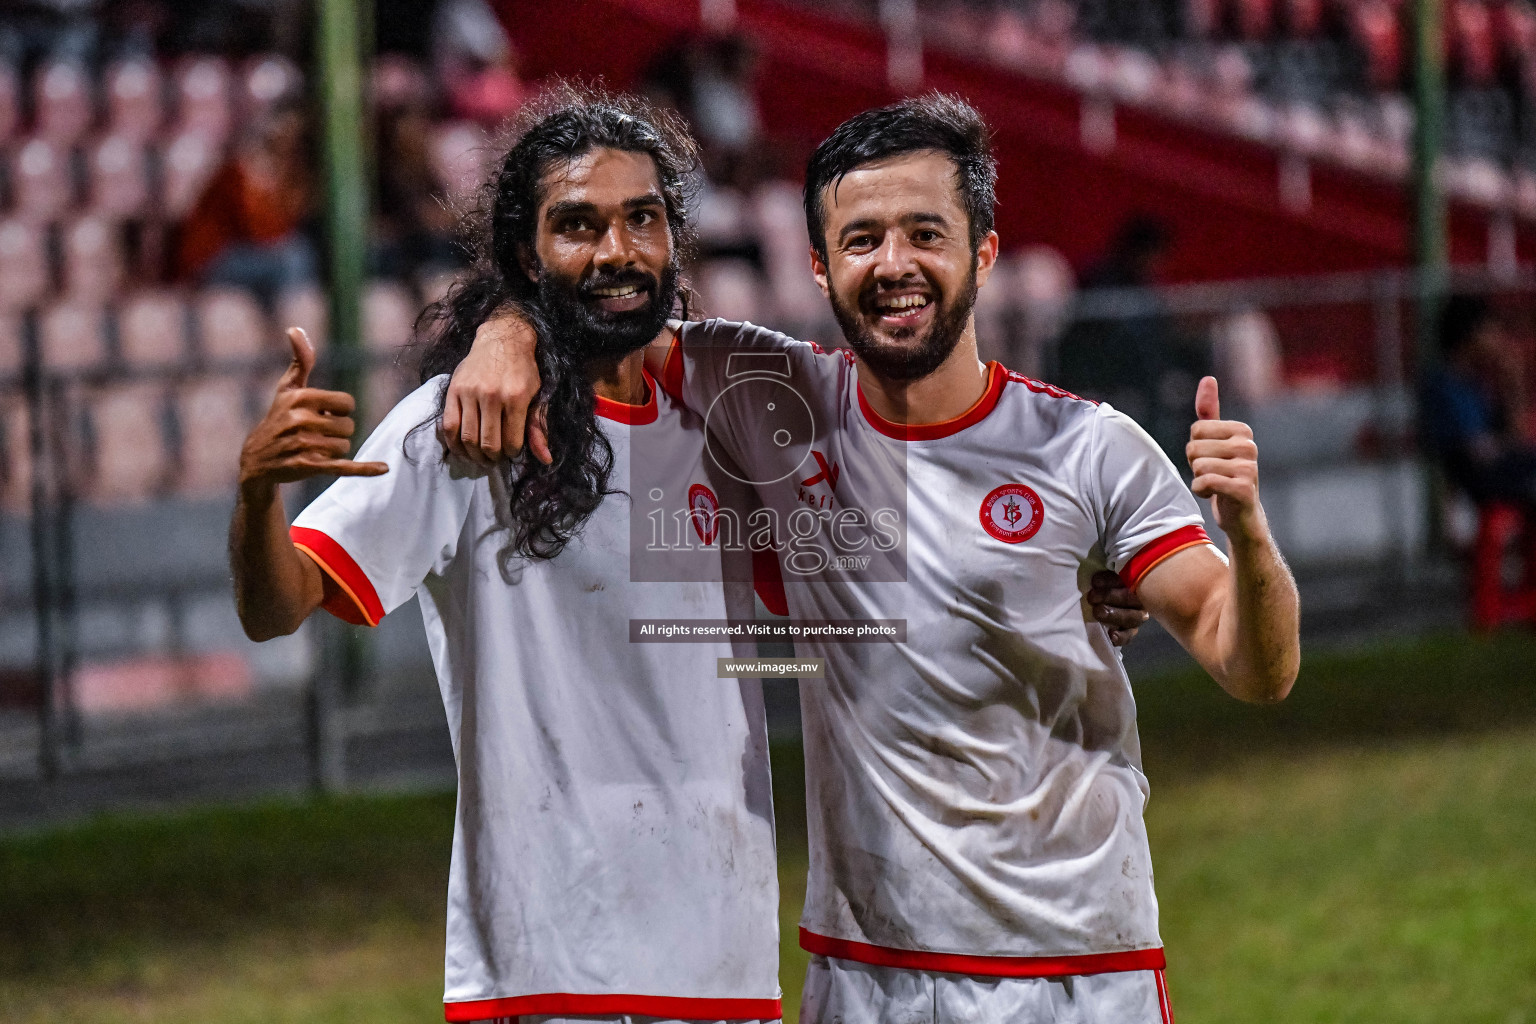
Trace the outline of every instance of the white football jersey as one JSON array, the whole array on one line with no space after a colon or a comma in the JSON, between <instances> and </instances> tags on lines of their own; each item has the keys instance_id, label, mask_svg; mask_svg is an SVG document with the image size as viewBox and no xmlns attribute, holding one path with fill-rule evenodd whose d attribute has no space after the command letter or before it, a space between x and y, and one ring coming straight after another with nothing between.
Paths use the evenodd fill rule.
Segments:
<instances>
[{"instance_id":1,"label":"white football jersey","mask_svg":"<svg viewBox=\"0 0 1536 1024\"><path fill-rule=\"evenodd\" d=\"M673 582L635 581L630 556L631 537L650 511L687 520L690 495L727 493L733 484L706 460L700 419L656 391L644 407L598 400L599 422L614 451L613 489L561 554L549 561L505 560L507 492L503 477L445 461L434 430L442 376L403 399L355 456L389 464L386 476L339 479L296 519L291 535L343 591L326 606L348 620L372 624L415 594L420 601L458 765L458 794L447 909L445 1008L449 1022L523 1015L640 1015L672 1019L771 1019L781 1016L777 971L777 885L766 731L760 680L716 679L716 658L751 655L752 648L725 643L631 644L629 619L647 616L719 620L752 618L751 583L723 584L719 546L701 542L669 549Z\"/></svg>"},{"instance_id":2,"label":"white football jersey","mask_svg":"<svg viewBox=\"0 0 1536 1024\"><path fill-rule=\"evenodd\" d=\"M1134 586L1156 563L1185 547L1208 542L1195 498L1156 444L1126 416L990 364L986 392L971 410L947 423L910 427L881 419L862 398L853 358L747 325L712 321L682 325L663 374L663 387L705 414L713 438L757 488L782 562L789 615L807 628L833 620L884 620L905 626L903 642L855 643L797 639L796 655L825 657L826 678L802 680L811 868L800 939L813 953L883 965L962 973L1028 976L1162 968L1163 960L1143 809L1150 789L1141 768L1132 691L1117 651L1083 600L1092 573L1109 566Z\"/></svg>"}]
</instances>

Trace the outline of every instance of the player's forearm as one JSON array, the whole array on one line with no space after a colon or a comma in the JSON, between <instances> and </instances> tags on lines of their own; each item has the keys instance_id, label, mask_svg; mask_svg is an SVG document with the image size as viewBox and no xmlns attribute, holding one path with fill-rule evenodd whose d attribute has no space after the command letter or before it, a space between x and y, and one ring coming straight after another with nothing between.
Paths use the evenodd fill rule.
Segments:
<instances>
[{"instance_id":1,"label":"player's forearm","mask_svg":"<svg viewBox=\"0 0 1536 1024\"><path fill-rule=\"evenodd\" d=\"M238 615L248 637L258 642L293 633L323 600L323 586L318 567L294 546L289 536L286 515L275 484L255 484L241 488L231 524L230 555Z\"/></svg>"},{"instance_id":2,"label":"player's forearm","mask_svg":"<svg viewBox=\"0 0 1536 1024\"><path fill-rule=\"evenodd\" d=\"M1300 667L1299 598L1292 576L1271 537L1267 535L1257 540L1234 540L1230 552L1229 584L1224 597L1220 624L1217 631L1221 665L1219 681L1230 694L1248 702L1274 702L1282 699L1289 693Z\"/></svg>"}]
</instances>

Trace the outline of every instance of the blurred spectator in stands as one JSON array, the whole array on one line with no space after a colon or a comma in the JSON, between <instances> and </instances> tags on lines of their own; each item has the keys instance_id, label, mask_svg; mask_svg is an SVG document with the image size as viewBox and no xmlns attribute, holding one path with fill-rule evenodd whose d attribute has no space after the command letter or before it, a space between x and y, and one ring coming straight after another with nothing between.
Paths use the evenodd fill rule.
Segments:
<instances>
[{"instance_id":1,"label":"blurred spectator in stands","mask_svg":"<svg viewBox=\"0 0 1536 1024\"><path fill-rule=\"evenodd\" d=\"M712 181L746 191L762 177L764 156L762 121L756 98L755 83L757 55L750 41L743 35L732 33L689 40L662 53L646 72L644 89L654 100L680 110L689 120L704 152L705 170Z\"/></svg>"},{"instance_id":2,"label":"blurred spectator in stands","mask_svg":"<svg viewBox=\"0 0 1536 1024\"><path fill-rule=\"evenodd\" d=\"M489 128L495 128L517 111L527 97L527 92L518 75L515 48L486 0L440 0L434 18L433 41L434 61L439 78L445 89L450 113L456 117L475 121Z\"/></svg>"},{"instance_id":3,"label":"blurred spectator in stands","mask_svg":"<svg viewBox=\"0 0 1536 1024\"><path fill-rule=\"evenodd\" d=\"M1209 345L1181 335L1156 289L1160 267L1172 241L1162 222L1139 213L1122 224L1106 254L1081 276L1081 290L1122 289L1111 316L1076 321L1060 341L1056 384L1089 398L1107 401L1140 423L1180 467L1193 411L1189 399L1200 378L1211 371Z\"/></svg>"},{"instance_id":4,"label":"blurred spectator in stands","mask_svg":"<svg viewBox=\"0 0 1536 1024\"><path fill-rule=\"evenodd\" d=\"M316 246L307 232L316 201L309 118L299 99L289 97L275 104L241 141L231 159L216 172L181 227L176 260L177 278L207 284L225 284L248 288L269 302L282 292L317 280L318 260Z\"/></svg>"},{"instance_id":5,"label":"blurred spectator in stands","mask_svg":"<svg viewBox=\"0 0 1536 1024\"><path fill-rule=\"evenodd\" d=\"M1485 298L1460 294L1449 299L1439 319L1439 338L1444 360L1422 382L1423 424L1427 440L1450 481L1465 491L1474 502L1510 501L1522 505L1528 513L1536 512L1536 447L1522 431L1526 413L1525 372L1520 353Z\"/></svg>"},{"instance_id":6,"label":"blurred spectator in stands","mask_svg":"<svg viewBox=\"0 0 1536 1024\"><path fill-rule=\"evenodd\" d=\"M465 256L454 240L456 220L443 199L431 158L431 112L424 98L411 98L400 104L380 106L377 115L375 205L371 236L371 273L380 276L409 279L434 270L455 268L465 263Z\"/></svg>"}]
</instances>

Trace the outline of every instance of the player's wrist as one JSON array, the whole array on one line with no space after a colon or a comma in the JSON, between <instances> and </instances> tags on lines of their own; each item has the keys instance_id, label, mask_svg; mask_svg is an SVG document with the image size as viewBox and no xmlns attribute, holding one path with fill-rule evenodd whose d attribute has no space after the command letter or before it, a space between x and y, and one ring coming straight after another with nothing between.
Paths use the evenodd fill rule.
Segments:
<instances>
[{"instance_id":1,"label":"player's wrist","mask_svg":"<svg viewBox=\"0 0 1536 1024\"><path fill-rule=\"evenodd\" d=\"M266 506L276 501L279 489L279 482L264 474L252 474L248 476L242 474L238 484L240 500L249 508Z\"/></svg>"}]
</instances>

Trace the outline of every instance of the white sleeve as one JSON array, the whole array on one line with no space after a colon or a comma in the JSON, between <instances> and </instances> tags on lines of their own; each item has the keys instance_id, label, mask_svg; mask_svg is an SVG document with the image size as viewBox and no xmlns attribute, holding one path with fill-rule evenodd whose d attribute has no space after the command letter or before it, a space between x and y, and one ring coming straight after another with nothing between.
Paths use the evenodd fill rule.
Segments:
<instances>
[{"instance_id":1,"label":"white sleeve","mask_svg":"<svg viewBox=\"0 0 1536 1024\"><path fill-rule=\"evenodd\" d=\"M372 625L413 596L428 575L441 572L456 552L479 471L446 462L436 433L437 401L446 376L440 376L418 388L393 408L354 456L355 460L384 462L390 471L379 477L341 477L299 514L289 531L295 545L315 560L340 591L324 604L327 610L349 622Z\"/></svg>"},{"instance_id":2,"label":"white sleeve","mask_svg":"<svg viewBox=\"0 0 1536 1024\"><path fill-rule=\"evenodd\" d=\"M760 436L766 423L777 418L765 415L775 393L792 392L805 403L794 407L805 411L835 407L842 354L748 323L714 319L680 324L663 368L661 387L686 407L704 417L706 427L732 457L750 471L760 451L771 451L772 446ZM809 429L797 422L790 426Z\"/></svg>"},{"instance_id":3,"label":"white sleeve","mask_svg":"<svg viewBox=\"0 0 1536 1024\"><path fill-rule=\"evenodd\" d=\"M1177 552L1196 545L1210 543L1196 499L1159 446L1136 422L1106 404L1096 408L1090 468L1102 518L1102 540L1107 562L1133 590L1154 566Z\"/></svg>"}]
</instances>

